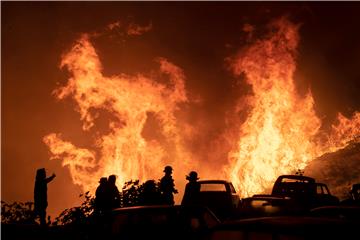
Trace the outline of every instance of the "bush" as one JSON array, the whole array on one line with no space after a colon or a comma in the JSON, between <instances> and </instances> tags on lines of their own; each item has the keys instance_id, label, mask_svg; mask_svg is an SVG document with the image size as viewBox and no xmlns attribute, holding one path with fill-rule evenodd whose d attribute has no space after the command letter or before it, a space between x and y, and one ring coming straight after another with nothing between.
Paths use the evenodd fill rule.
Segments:
<instances>
[{"instance_id":1,"label":"bush","mask_svg":"<svg viewBox=\"0 0 360 240\"><path fill-rule=\"evenodd\" d=\"M33 208L34 204L33 202L27 202L23 203L19 202L14 202L10 204L5 203L7 202L1 201L1 223L4 224L12 224L16 223L25 224L34 224L36 223L34 217L34 212Z\"/></svg>"},{"instance_id":2,"label":"bush","mask_svg":"<svg viewBox=\"0 0 360 240\"><path fill-rule=\"evenodd\" d=\"M126 207L142 205L154 205L162 203L161 195L159 187L159 183L158 183L153 180L149 180L139 186L139 180L135 181L130 181L125 183L120 196L121 198L121 207Z\"/></svg>"},{"instance_id":3,"label":"bush","mask_svg":"<svg viewBox=\"0 0 360 240\"><path fill-rule=\"evenodd\" d=\"M142 187L142 185L139 185L139 180L136 180L134 181L131 180L127 182L126 181L122 189L122 191L120 195L121 201L121 207L127 207L139 205L140 199L140 195Z\"/></svg>"},{"instance_id":4,"label":"bush","mask_svg":"<svg viewBox=\"0 0 360 240\"><path fill-rule=\"evenodd\" d=\"M85 198L81 205L77 207L66 209L62 212L60 214L55 220L53 223L53 225L77 224L81 224L86 223L88 219L92 214L94 210L94 205L95 199L94 197L90 195L89 191L84 194L80 194L79 198L80 197L84 197Z\"/></svg>"},{"instance_id":5,"label":"bush","mask_svg":"<svg viewBox=\"0 0 360 240\"><path fill-rule=\"evenodd\" d=\"M139 184L139 180L125 182L125 183L120 194L120 207L127 207L143 205L161 204L161 196L158 183L153 180L150 180L142 184ZM81 224L87 224L94 212L95 197L91 195L89 191L78 196L85 199L80 206L69 208L62 211L58 217L56 217L52 225ZM2 201L1 204L1 223L31 223L35 224L36 222L34 218L33 202L27 202L23 203L19 202L15 202L11 204L8 204Z\"/></svg>"}]
</instances>

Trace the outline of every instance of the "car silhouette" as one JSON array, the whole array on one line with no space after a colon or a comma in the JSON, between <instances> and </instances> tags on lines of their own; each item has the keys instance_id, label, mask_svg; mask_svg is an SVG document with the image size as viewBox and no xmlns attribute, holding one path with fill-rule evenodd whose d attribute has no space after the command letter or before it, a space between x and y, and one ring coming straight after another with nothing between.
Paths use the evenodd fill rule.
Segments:
<instances>
[{"instance_id":1,"label":"car silhouette","mask_svg":"<svg viewBox=\"0 0 360 240\"><path fill-rule=\"evenodd\" d=\"M219 219L223 220L231 217L235 214L239 207L240 199L233 186L232 183L224 180L202 180L197 182L200 184L199 204L206 206L212 210Z\"/></svg>"},{"instance_id":2,"label":"car silhouette","mask_svg":"<svg viewBox=\"0 0 360 240\"><path fill-rule=\"evenodd\" d=\"M112 211L108 224L104 229L110 236L110 238L125 239L144 239L144 235L148 239L198 239L210 229L220 223L219 219L207 208L202 206L183 206L157 205L155 206L143 206L119 208Z\"/></svg>"},{"instance_id":3,"label":"car silhouette","mask_svg":"<svg viewBox=\"0 0 360 240\"><path fill-rule=\"evenodd\" d=\"M360 207L358 206L324 206L322 207L318 207L310 210L310 216L326 218L344 219L347 220L358 221L360 226Z\"/></svg>"},{"instance_id":4,"label":"car silhouette","mask_svg":"<svg viewBox=\"0 0 360 240\"><path fill-rule=\"evenodd\" d=\"M258 217L273 216L288 215L292 209L289 199L281 197L276 197L269 195L255 195L252 197L242 199L241 206L238 214L238 218L249 218Z\"/></svg>"},{"instance_id":5,"label":"car silhouette","mask_svg":"<svg viewBox=\"0 0 360 240\"><path fill-rule=\"evenodd\" d=\"M309 177L300 175L283 175L278 177L274 184L272 191L271 196L289 198L299 206L303 207L305 209L309 209L320 206L333 205L339 204L339 199L331 194L326 184L322 183L317 183L314 178Z\"/></svg>"},{"instance_id":6,"label":"car silhouette","mask_svg":"<svg viewBox=\"0 0 360 240\"><path fill-rule=\"evenodd\" d=\"M322 218L294 216L280 216L276 217L251 218L239 220L223 223L213 228L204 239L211 240L252 240L285 239L289 240L316 239L355 239L358 234L358 223L344 220Z\"/></svg>"}]
</instances>

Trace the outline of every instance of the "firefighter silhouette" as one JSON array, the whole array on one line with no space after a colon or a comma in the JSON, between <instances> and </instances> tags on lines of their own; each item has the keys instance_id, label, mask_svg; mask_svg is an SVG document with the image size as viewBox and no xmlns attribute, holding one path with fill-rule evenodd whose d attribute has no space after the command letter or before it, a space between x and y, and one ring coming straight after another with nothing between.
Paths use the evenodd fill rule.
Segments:
<instances>
[{"instance_id":1,"label":"firefighter silhouette","mask_svg":"<svg viewBox=\"0 0 360 240\"><path fill-rule=\"evenodd\" d=\"M189 181L186 185L184 194L181 205L195 205L199 204L200 184L196 181L199 179L198 176L197 172L193 171L191 171L187 177L186 175L186 179Z\"/></svg>"},{"instance_id":2,"label":"firefighter silhouette","mask_svg":"<svg viewBox=\"0 0 360 240\"><path fill-rule=\"evenodd\" d=\"M106 177L102 177L99 182L99 185L96 190L95 195L95 212L98 214L102 214L110 210L110 204L108 203L109 195L109 190L108 181Z\"/></svg>"},{"instance_id":3,"label":"firefighter silhouette","mask_svg":"<svg viewBox=\"0 0 360 240\"><path fill-rule=\"evenodd\" d=\"M169 205L174 205L174 198L173 194L177 194L178 192L175 188L174 180L173 180L172 176L172 172L173 170L171 166L166 166L164 169L165 174L160 181L160 190L162 197L163 203Z\"/></svg>"},{"instance_id":4,"label":"firefighter silhouette","mask_svg":"<svg viewBox=\"0 0 360 240\"><path fill-rule=\"evenodd\" d=\"M111 209L117 208L120 207L120 194L118 189L116 185L116 176L114 175L110 175L108 178L109 199L109 204Z\"/></svg>"}]
</instances>

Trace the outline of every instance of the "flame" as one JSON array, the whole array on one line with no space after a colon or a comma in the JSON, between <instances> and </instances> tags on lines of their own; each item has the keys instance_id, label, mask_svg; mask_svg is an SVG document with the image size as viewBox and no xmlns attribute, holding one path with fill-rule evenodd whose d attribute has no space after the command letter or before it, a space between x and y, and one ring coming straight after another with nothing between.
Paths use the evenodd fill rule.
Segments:
<instances>
[{"instance_id":1,"label":"flame","mask_svg":"<svg viewBox=\"0 0 360 240\"><path fill-rule=\"evenodd\" d=\"M74 146L71 142L62 140L60 135L52 133L44 137L44 141L48 146L52 155L52 159L62 159L62 164L69 167L73 182L80 185L85 190L94 190L100 177L116 174L121 184L130 179L138 179L143 180L154 176L156 172L161 172L160 168L169 162L176 167L182 168L187 165L187 152L183 147L178 125L176 121L175 113L178 109L178 104L188 102L184 85L184 75L181 69L163 58L158 59L160 66L160 74L168 76L170 84L164 85L142 75L131 76L123 74L117 76L107 77L102 74L102 67L97 54L87 35L83 35L66 55L62 57L61 67L66 67L72 75L65 86L55 90L54 94L59 100L70 96L76 102L78 111L83 124L83 130L88 131L94 126L96 117L93 110L106 110L115 117L109 121L110 132L106 135L98 136L93 146L99 150L99 157L92 151ZM165 147L160 141L152 140L146 140L142 134L149 113L153 114L160 123L162 134L171 147L171 151Z\"/></svg>"},{"instance_id":2,"label":"flame","mask_svg":"<svg viewBox=\"0 0 360 240\"><path fill-rule=\"evenodd\" d=\"M353 116L349 119L344 116L340 113L338 113L337 120L338 124L333 124L332 127L331 131L326 142L327 144L327 149L323 151L326 152L333 152L341 148L343 148L347 146L350 142L354 141L358 141L360 136L360 112L355 112Z\"/></svg>"},{"instance_id":3,"label":"flame","mask_svg":"<svg viewBox=\"0 0 360 240\"><path fill-rule=\"evenodd\" d=\"M245 74L247 83L251 85L253 94L247 98L247 104L251 109L247 119L241 126L239 130L239 139L235 147L229 154L229 165L227 171L232 181L243 197L250 196L256 193L261 193L267 190L272 186L274 181L279 175L292 173L295 169L303 169L313 159L327 152L334 151L346 146L349 140L360 134L360 113L356 113L352 119L348 119L339 114L337 125L333 125L331 132L319 138L321 123L314 110L314 102L310 91L305 97L301 97L296 91L293 77L296 67L295 59L297 46L299 41L298 26L282 18L270 24L271 32L267 36L242 50L231 62L231 66L235 75Z\"/></svg>"},{"instance_id":4,"label":"flame","mask_svg":"<svg viewBox=\"0 0 360 240\"><path fill-rule=\"evenodd\" d=\"M160 169L166 164L171 164L175 169L174 176L184 176L186 170L195 169L199 162L206 163L195 158L190 161L192 154L185 142L194 129L183 123L176 117L180 104L189 102L185 88L185 76L181 69L164 58L158 58L159 72L156 76L168 76L168 83L162 83L155 77L148 77L142 74L132 75L120 74L116 76L104 76L98 54L90 40L90 35L84 34L74 45L69 52L62 57L61 67L67 68L71 75L66 85L55 90L54 95L58 99L72 98L76 104L85 132L95 127L98 115L104 110L112 115L109 121L109 131L103 135L96 135L92 150L75 146L71 141L63 140L61 134L51 133L42 139L49 148L52 159L61 159L63 166L69 167L73 182L81 186L83 190L95 191L99 177L117 174L120 184L131 179L145 180L162 174ZM299 41L298 26L283 18L270 24L270 34L241 50L231 62L231 68L236 76L245 75L247 83L252 87L252 94L242 99L236 107L240 110L249 110L247 118L233 133L226 130L226 137L208 141L209 152L198 158L206 158L211 155L219 156L222 154L214 154L222 145L223 139L230 139L237 144L228 153L228 164L224 173L218 170L225 164L220 161L217 166L203 175L213 178L225 176L232 181L242 197L263 192L272 186L273 182L279 175L290 173L297 169L303 169L314 159L327 152L332 152L345 147L348 142L360 136L360 113L355 113L351 119L340 114L330 131L324 132L321 121L317 116L314 109L314 101L310 91L304 96L297 94L293 76L296 68L296 51ZM163 139L148 139L144 137L143 131L149 119L149 115L154 116L160 126ZM137 35L150 30L151 25L141 28L136 27L127 34ZM109 26L110 30L121 27L121 22L116 22ZM254 28L250 25L245 30L254 36ZM202 167L203 174L208 169Z\"/></svg>"}]
</instances>

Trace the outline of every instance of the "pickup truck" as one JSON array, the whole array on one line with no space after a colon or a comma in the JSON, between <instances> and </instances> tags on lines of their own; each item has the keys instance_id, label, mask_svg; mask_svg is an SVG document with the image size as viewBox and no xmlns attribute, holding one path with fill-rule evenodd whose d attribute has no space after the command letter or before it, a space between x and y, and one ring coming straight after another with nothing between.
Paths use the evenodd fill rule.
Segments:
<instances>
[{"instance_id":1,"label":"pickup truck","mask_svg":"<svg viewBox=\"0 0 360 240\"><path fill-rule=\"evenodd\" d=\"M330 205L335 205L339 204L339 199L331 194L326 184L322 183L317 183L314 178L309 177L300 175L282 175L276 180L272 190L272 196L289 198L306 207L316 207Z\"/></svg>"},{"instance_id":2,"label":"pickup truck","mask_svg":"<svg viewBox=\"0 0 360 240\"><path fill-rule=\"evenodd\" d=\"M201 205L207 206L208 208L212 210L219 219L222 220L232 217L238 209L240 201L239 195L236 193L235 189L232 184L233 183L223 180L202 180L197 182L201 185L200 186L199 201Z\"/></svg>"},{"instance_id":3,"label":"pickup truck","mask_svg":"<svg viewBox=\"0 0 360 240\"><path fill-rule=\"evenodd\" d=\"M248 198L242 199L241 212L242 217L276 216L281 215L291 215L302 214L313 208L322 206L339 205L339 199L331 194L326 184L322 183L317 183L314 178L300 175L280 175L274 183L271 195L262 194L258 194Z\"/></svg>"}]
</instances>

